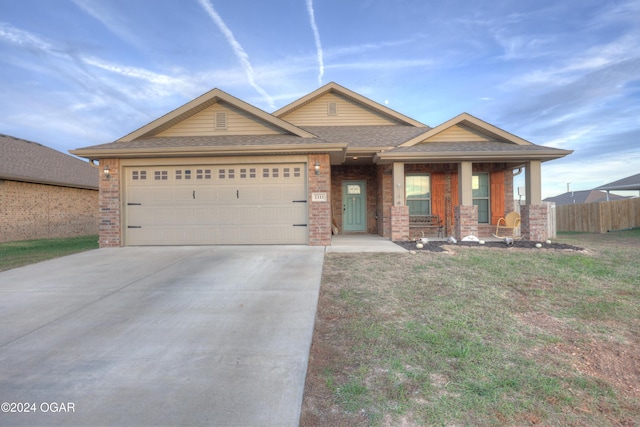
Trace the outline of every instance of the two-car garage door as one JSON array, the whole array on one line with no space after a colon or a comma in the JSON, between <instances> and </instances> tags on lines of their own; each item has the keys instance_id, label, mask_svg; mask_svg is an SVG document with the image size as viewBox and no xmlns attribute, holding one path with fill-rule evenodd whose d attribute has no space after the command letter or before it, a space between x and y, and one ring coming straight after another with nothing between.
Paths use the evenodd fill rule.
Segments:
<instances>
[{"instance_id":1,"label":"two-car garage door","mask_svg":"<svg viewBox=\"0 0 640 427\"><path fill-rule=\"evenodd\" d=\"M307 244L307 210L306 169L305 164L253 164L125 167L125 245L187 245L212 244Z\"/></svg>"}]
</instances>

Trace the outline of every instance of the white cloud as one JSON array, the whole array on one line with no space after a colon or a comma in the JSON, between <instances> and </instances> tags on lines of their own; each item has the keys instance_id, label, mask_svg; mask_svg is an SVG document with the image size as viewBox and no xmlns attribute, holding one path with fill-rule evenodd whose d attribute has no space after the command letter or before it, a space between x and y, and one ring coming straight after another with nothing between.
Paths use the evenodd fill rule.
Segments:
<instances>
[{"instance_id":1,"label":"white cloud","mask_svg":"<svg viewBox=\"0 0 640 427\"><path fill-rule=\"evenodd\" d=\"M318 28L316 23L312 0L306 0L306 3L312 29L314 35L314 39L316 47L318 61L319 67L318 84L322 86L322 80L324 73L324 69L323 52L319 33Z\"/></svg>"},{"instance_id":2,"label":"white cloud","mask_svg":"<svg viewBox=\"0 0 640 427\"><path fill-rule=\"evenodd\" d=\"M251 86L267 100L271 108L276 108L271 97L256 81L255 74L248 55L240 44L236 39L232 32L218 14L209 0L199 0L200 5L202 6L223 34L223 35L231 47L240 63L246 75L248 81Z\"/></svg>"},{"instance_id":3,"label":"white cloud","mask_svg":"<svg viewBox=\"0 0 640 427\"><path fill-rule=\"evenodd\" d=\"M85 0L71 0L74 4L92 17L97 20L106 28L121 39L134 46L139 47L143 44L141 42L129 29L130 27L124 23L120 22L118 18L112 15L102 2L89 1Z\"/></svg>"}]
</instances>

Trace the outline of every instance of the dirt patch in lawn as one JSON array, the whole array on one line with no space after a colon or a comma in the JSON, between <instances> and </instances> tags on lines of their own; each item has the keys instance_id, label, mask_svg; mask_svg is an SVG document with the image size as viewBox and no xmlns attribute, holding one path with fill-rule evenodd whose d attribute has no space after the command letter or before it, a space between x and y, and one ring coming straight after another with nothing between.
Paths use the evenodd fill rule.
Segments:
<instances>
[{"instance_id":1,"label":"dirt patch in lawn","mask_svg":"<svg viewBox=\"0 0 640 427\"><path fill-rule=\"evenodd\" d=\"M544 313L528 313L518 316L525 326L537 329L547 334L558 337L558 342L534 349L531 352L540 360L551 358L568 361L574 369L586 375L600 379L609 383L616 389L631 397L640 399L640 343L632 337L619 337L600 334L587 334L581 333L568 322Z\"/></svg>"}]
</instances>

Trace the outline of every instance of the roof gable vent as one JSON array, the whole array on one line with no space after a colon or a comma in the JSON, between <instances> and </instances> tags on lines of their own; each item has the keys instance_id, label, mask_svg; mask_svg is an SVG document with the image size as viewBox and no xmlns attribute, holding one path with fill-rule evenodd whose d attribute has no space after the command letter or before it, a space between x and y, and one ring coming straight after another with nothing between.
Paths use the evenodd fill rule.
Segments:
<instances>
[{"instance_id":1,"label":"roof gable vent","mask_svg":"<svg viewBox=\"0 0 640 427\"><path fill-rule=\"evenodd\" d=\"M215 115L215 129L218 130L223 130L227 129L227 117L226 112L216 112Z\"/></svg>"},{"instance_id":2,"label":"roof gable vent","mask_svg":"<svg viewBox=\"0 0 640 427\"><path fill-rule=\"evenodd\" d=\"M335 102L328 102L327 108L327 112L328 116L337 116L337 103Z\"/></svg>"}]
</instances>

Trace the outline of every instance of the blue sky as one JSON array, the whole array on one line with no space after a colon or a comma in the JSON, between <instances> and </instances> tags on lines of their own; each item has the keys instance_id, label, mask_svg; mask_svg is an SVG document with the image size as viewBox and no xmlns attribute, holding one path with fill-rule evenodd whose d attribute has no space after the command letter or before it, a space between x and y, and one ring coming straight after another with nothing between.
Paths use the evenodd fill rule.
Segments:
<instances>
[{"instance_id":1,"label":"blue sky","mask_svg":"<svg viewBox=\"0 0 640 427\"><path fill-rule=\"evenodd\" d=\"M640 2L636 0L500 1L346 0L0 0L0 133L35 141L61 151L113 141L213 88L219 88L270 113L331 80L433 127L465 111L536 144L575 150L572 156L543 164L543 197L564 193L569 182L572 190L584 190L640 172Z\"/></svg>"}]
</instances>

